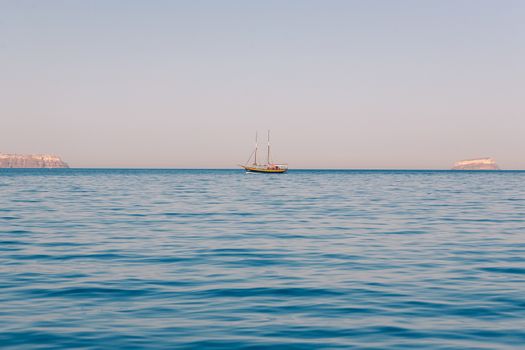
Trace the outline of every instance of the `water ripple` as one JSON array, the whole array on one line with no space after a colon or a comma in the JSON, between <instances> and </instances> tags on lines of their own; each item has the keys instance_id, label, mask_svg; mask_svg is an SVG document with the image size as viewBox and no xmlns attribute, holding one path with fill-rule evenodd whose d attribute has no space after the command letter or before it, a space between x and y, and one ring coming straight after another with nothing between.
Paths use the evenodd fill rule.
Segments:
<instances>
[{"instance_id":1,"label":"water ripple","mask_svg":"<svg viewBox=\"0 0 525 350\"><path fill-rule=\"evenodd\" d=\"M0 344L7 349L124 349L269 349L521 349L525 343L525 172L369 171L291 171L285 176L248 176L235 170L0 170Z\"/></svg>"}]
</instances>

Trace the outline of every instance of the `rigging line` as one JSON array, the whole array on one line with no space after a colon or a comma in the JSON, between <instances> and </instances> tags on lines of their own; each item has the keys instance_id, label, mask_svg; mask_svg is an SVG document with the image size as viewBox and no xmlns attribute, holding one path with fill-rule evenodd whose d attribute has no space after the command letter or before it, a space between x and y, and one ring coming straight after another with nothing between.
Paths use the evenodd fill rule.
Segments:
<instances>
[{"instance_id":1,"label":"rigging line","mask_svg":"<svg viewBox=\"0 0 525 350\"><path fill-rule=\"evenodd\" d=\"M255 150L253 151L252 152L249 158L245 164L248 165L253 156L255 152Z\"/></svg>"}]
</instances>

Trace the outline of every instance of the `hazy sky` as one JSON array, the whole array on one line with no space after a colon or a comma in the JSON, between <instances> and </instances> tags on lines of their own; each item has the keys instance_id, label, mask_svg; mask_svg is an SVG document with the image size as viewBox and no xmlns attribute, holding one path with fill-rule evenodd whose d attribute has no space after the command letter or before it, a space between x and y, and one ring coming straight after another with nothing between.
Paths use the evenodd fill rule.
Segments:
<instances>
[{"instance_id":1,"label":"hazy sky","mask_svg":"<svg viewBox=\"0 0 525 350\"><path fill-rule=\"evenodd\" d=\"M268 0L254 1L110 1L42 1L0 0L0 153L56 153L75 167L232 167L245 162L252 150L254 133L272 129L274 159L298 168L449 168L455 160L492 155L505 169L525 169L525 1L484 0L389 1L305 1Z\"/></svg>"}]
</instances>

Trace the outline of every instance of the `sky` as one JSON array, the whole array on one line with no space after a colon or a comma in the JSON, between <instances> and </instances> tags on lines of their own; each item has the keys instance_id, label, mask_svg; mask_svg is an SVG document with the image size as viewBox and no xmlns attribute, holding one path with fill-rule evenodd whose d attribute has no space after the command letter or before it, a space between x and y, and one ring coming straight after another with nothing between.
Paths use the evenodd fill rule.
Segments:
<instances>
[{"instance_id":1,"label":"sky","mask_svg":"<svg viewBox=\"0 0 525 350\"><path fill-rule=\"evenodd\" d=\"M0 0L0 153L57 153L73 167L230 168L246 161L252 151L256 130L263 136L271 128L273 160L288 163L293 168L448 169L456 160L492 156L503 169L525 169L525 1L517 0L398 0L350 0L180 1L140 0L46 1Z\"/></svg>"}]
</instances>

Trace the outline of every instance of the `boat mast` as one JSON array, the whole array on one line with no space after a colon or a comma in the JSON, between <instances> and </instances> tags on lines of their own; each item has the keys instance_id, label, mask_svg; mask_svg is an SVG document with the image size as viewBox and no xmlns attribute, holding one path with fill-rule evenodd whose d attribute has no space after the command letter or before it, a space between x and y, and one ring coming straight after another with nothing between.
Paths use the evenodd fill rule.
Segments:
<instances>
[{"instance_id":1,"label":"boat mast","mask_svg":"<svg viewBox=\"0 0 525 350\"><path fill-rule=\"evenodd\" d=\"M257 156L258 146L257 133L256 131L255 146L255 154L254 165L257 165Z\"/></svg>"},{"instance_id":2,"label":"boat mast","mask_svg":"<svg viewBox=\"0 0 525 350\"><path fill-rule=\"evenodd\" d=\"M270 130L268 130L267 139L268 139L267 150L267 163L269 166L270 162Z\"/></svg>"}]
</instances>

